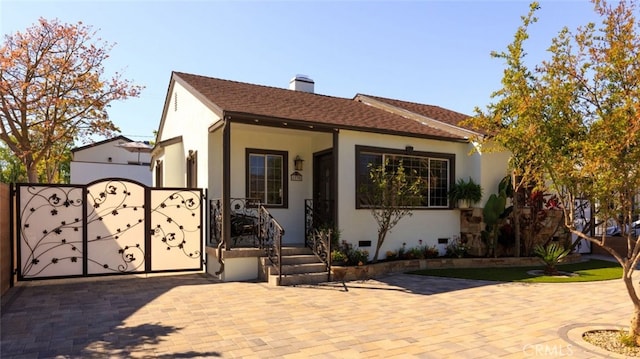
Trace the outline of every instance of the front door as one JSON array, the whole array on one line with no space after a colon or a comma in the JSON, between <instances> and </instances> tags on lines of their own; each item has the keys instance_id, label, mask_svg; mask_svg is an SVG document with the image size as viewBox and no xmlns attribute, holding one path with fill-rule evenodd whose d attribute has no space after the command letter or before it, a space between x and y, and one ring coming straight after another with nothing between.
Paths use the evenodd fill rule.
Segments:
<instances>
[{"instance_id":1,"label":"front door","mask_svg":"<svg viewBox=\"0 0 640 359\"><path fill-rule=\"evenodd\" d=\"M333 151L331 149L314 154L314 170L313 193L313 224L314 228L333 227L335 222L335 194L334 167Z\"/></svg>"}]
</instances>

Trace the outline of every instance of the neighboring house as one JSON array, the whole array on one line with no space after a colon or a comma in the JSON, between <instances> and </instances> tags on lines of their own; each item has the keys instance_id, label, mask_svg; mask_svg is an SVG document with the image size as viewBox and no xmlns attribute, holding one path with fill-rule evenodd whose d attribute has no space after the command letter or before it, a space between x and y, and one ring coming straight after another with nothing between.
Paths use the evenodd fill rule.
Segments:
<instances>
[{"instance_id":1,"label":"neighboring house","mask_svg":"<svg viewBox=\"0 0 640 359\"><path fill-rule=\"evenodd\" d=\"M474 148L469 139L476 133L458 125L469 116L439 107L359 94L352 99L313 94L314 82L301 75L291 80L290 90L173 72L170 81L151 163L156 186L208 188L208 200L222 204L221 221L229 227L232 202L237 198L257 198L284 229L283 243L291 245L303 244L305 240L305 204L313 200L314 214L340 230L340 239L374 254L377 226L369 210L363 203L358 189L368 181L367 164L402 160L405 167L417 171L427 182L422 203L389 234L381 251L381 258L387 250L396 250L403 246L436 245L443 238L452 239L460 236L460 212L448 199L447 192L456 179L471 177L483 186L485 198L497 190L498 183L507 173L507 154L472 154ZM223 280L244 280L257 278L257 258L237 258L229 254L224 266ZM222 238L229 250L230 229L222 227ZM208 259L208 273L219 271L215 260Z\"/></svg>"},{"instance_id":2,"label":"neighboring house","mask_svg":"<svg viewBox=\"0 0 640 359\"><path fill-rule=\"evenodd\" d=\"M133 180L148 186L152 186L152 174L150 170L151 146L146 142L136 142L124 136L118 136L113 138L72 149L72 160L70 166L70 183L75 184L86 184L96 180L108 178L124 178Z\"/></svg>"}]
</instances>

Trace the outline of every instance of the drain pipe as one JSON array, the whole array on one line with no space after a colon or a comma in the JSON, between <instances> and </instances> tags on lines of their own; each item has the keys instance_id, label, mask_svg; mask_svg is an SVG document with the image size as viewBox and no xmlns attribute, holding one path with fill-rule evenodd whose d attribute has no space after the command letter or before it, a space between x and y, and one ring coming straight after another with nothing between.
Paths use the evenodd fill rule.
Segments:
<instances>
[{"instance_id":1,"label":"drain pipe","mask_svg":"<svg viewBox=\"0 0 640 359\"><path fill-rule=\"evenodd\" d=\"M222 248L224 244L224 240L223 240L218 244L217 249L218 262L220 265L220 269L214 273L216 274L214 275L220 275L224 272L225 264L222 258Z\"/></svg>"},{"instance_id":2,"label":"drain pipe","mask_svg":"<svg viewBox=\"0 0 640 359\"><path fill-rule=\"evenodd\" d=\"M224 122L222 130L223 164L223 170L222 209L222 239L217 248L218 261L220 265L220 269L214 274L219 275L224 272L225 266L222 253L223 246L227 249L227 242L230 236L230 216L228 212L230 208L230 197L231 185L230 172L231 159L230 157L231 127L230 123L231 117L223 113L222 117Z\"/></svg>"}]
</instances>

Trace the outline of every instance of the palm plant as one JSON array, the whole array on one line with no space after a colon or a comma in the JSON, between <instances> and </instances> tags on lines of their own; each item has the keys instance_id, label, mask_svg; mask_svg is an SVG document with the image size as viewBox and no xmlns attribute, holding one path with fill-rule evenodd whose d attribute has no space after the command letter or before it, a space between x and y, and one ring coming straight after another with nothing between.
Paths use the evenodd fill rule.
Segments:
<instances>
[{"instance_id":1,"label":"palm plant","mask_svg":"<svg viewBox=\"0 0 640 359\"><path fill-rule=\"evenodd\" d=\"M534 249L534 254L542 259L545 264L544 274L550 276L559 274L557 267L558 263L564 259L570 252L570 249L566 249L558 243L553 242L545 246L538 244Z\"/></svg>"}]
</instances>

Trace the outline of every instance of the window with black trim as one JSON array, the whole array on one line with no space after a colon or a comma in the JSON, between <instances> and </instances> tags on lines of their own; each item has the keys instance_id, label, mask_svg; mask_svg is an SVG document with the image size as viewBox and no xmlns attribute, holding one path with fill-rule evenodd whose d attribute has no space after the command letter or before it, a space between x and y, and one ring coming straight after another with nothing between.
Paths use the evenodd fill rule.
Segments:
<instances>
[{"instance_id":1,"label":"window with black trim","mask_svg":"<svg viewBox=\"0 0 640 359\"><path fill-rule=\"evenodd\" d=\"M287 179L288 167L288 153L285 151L277 151L254 149L246 149L246 197L252 199L258 199L264 206L288 208L288 183Z\"/></svg>"},{"instance_id":2,"label":"window with black trim","mask_svg":"<svg viewBox=\"0 0 640 359\"><path fill-rule=\"evenodd\" d=\"M411 182L419 177L423 186L420 200L416 199L414 208L450 208L448 193L454 177L453 169L455 168L455 155L451 154L396 150L372 147L356 146L356 208L368 208L367 193L373 186L369 173L371 167L378 167L386 163L385 170L394 171L401 163Z\"/></svg>"},{"instance_id":3,"label":"window with black trim","mask_svg":"<svg viewBox=\"0 0 640 359\"><path fill-rule=\"evenodd\" d=\"M197 188L197 151L189 150L189 155L188 153L187 161L186 180L188 188Z\"/></svg>"}]
</instances>

